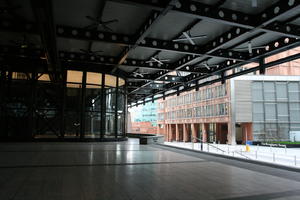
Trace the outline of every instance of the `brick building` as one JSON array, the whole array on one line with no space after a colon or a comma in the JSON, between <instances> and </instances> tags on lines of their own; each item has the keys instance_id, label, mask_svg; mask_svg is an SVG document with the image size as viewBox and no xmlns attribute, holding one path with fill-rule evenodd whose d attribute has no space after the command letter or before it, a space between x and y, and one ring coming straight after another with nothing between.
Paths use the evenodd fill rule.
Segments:
<instances>
[{"instance_id":1,"label":"brick building","mask_svg":"<svg viewBox=\"0 0 300 200\"><path fill-rule=\"evenodd\" d=\"M229 80L225 84L217 83L199 88L198 92L194 90L188 92L184 92L177 96L171 96L163 100L158 101L158 122L157 133L165 135L166 141L183 141L187 142L195 138L203 139L204 142L211 142L235 144L236 143L245 143L246 140L255 141L268 141L281 140L285 141L289 140L289 131L300 131L300 60L292 61L266 69L265 75L259 75L256 73L249 74ZM268 63L278 59L298 53L299 53L300 47L266 58L264 63ZM257 66L255 62L236 69L240 71Z\"/></svg>"}]
</instances>

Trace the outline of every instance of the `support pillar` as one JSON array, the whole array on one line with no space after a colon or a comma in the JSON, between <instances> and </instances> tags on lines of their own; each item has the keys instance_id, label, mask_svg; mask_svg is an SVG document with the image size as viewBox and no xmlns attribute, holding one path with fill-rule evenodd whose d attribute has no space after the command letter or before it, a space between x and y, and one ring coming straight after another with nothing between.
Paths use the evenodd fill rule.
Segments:
<instances>
[{"instance_id":1,"label":"support pillar","mask_svg":"<svg viewBox=\"0 0 300 200\"><path fill-rule=\"evenodd\" d=\"M186 142L188 141L188 135L187 124L183 124L183 141Z\"/></svg>"},{"instance_id":2,"label":"support pillar","mask_svg":"<svg viewBox=\"0 0 300 200\"><path fill-rule=\"evenodd\" d=\"M235 145L236 143L236 131L235 122L234 124L231 120L229 123L228 121L228 134L227 138L228 140L228 144Z\"/></svg>"},{"instance_id":3,"label":"support pillar","mask_svg":"<svg viewBox=\"0 0 300 200\"><path fill-rule=\"evenodd\" d=\"M168 141L168 124L164 124L164 130L163 134L165 138L165 141Z\"/></svg>"},{"instance_id":4,"label":"support pillar","mask_svg":"<svg viewBox=\"0 0 300 200\"><path fill-rule=\"evenodd\" d=\"M197 136L197 128L196 124L193 123L191 129L192 127L192 142L198 142L197 138L196 140Z\"/></svg>"},{"instance_id":5,"label":"support pillar","mask_svg":"<svg viewBox=\"0 0 300 200\"><path fill-rule=\"evenodd\" d=\"M180 140L179 129L179 124L175 124L176 128L176 141L179 141Z\"/></svg>"},{"instance_id":6,"label":"support pillar","mask_svg":"<svg viewBox=\"0 0 300 200\"><path fill-rule=\"evenodd\" d=\"M172 129L171 131L172 128L170 123L168 126L168 141L171 142L172 140Z\"/></svg>"},{"instance_id":7,"label":"support pillar","mask_svg":"<svg viewBox=\"0 0 300 200\"><path fill-rule=\"evenodd\" d=\"M203 123L202 125L201 123L202 134L202 138L203 142L207 142L208 140L207 141L208 131L208 124Z\"/></svg>"}]
</instances>

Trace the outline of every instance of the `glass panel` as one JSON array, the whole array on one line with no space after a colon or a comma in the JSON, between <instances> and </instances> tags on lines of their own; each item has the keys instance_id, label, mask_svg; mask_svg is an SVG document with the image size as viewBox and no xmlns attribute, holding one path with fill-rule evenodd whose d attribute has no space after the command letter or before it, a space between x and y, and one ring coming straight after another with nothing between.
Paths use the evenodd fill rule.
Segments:
<instances>
[{"instance_id":1,"label":"glass panel","mask_svg":"<svg viewBox=\"0 0 300 200\"><path fill-rule=\"evenodd\" d=\"M105 75L105 85L111 87L116 87L116 85L117 77L110 75Z\"/></svg>"},{"instance_id":2,"label":"glass panel","mask_svg":"<svg viewBox=\"0 0 300 200\"><path fill-rule=\"evenodd\" d=\"M111 113L106 113L105 124L106 129L105 134L107 136L115 136L115 114Z\"/></svg>"},{"instance_id":3,"label":"glass panel","mask_svg":"<svg viewBox=\"0 0 300 200\"><path fill-rule=\"evenodd\" d=\"M102 74L100 73L87 72L87 77L86 84L95 85L101 85L102 81Z\"/></svg>"},{"instance_id":4,"label":"glass panel","mask_svg":"<svg viewBox=\"0 0 300 200\"><path fill-rule=\"evenodd\" d=\"M276 104L270 104L266 103L265 106L265 117L266 121L276 121Z\"/></svg>"},{"instance_id":5,"label":"glass panel","mask_svg":"<svg viewBox=\"0 0 300 200\"><path fill-rule=\"evenodd\" d=\"M280 101L286 101L288 96L287 95L287 84L285 83L277 83L276 86L276 90L277 100Z\"/></svg>"},{"instance_id":6,"label":"glass panel","mask_svg":"<svg viewBox=\"0 0 300 200\"><path fill-rule=\"evenodd\" d=\"M293 122L300 122L300 103L290 103L290 121Z\"/></svg>"},{"instance_id":7,"label":"glass panel","mask_svg":"<svg viewBox=\"0 0 300 200\"><path fill-rule=\"evenodd\" d=\"M275 101L275 89L274 82L265 82L264 85L264 93L265 101Z\"/></svg>"},{"instance_id":8,"label":"glass panel","mask_svg":"<svg viewBox=\"0 0 300 200\"><path fill-rule=\"evenodd\" d=\"M278 121L284 122L288 122L289 121L288 110L288 104L286 103L277 103L277 107Z\"/></svg>"},{"instance_id":9,"label":"glass panel","mask_svg":"<svg viewBox=\"0 0 300 200\"><path fill-rule=\"evenodd\" d=\"M121 78L119 78L119 87L126 85L125 84L125 80Z\"/></svg>"},{"instance_id":10,"label":"glass panel","mask_svg":"<svg viewBox=\"0 0 300 200\"><path fill-rule=\"evenodd\" d=\"M299 88L299 84L295 82L291 82L288 84L289 100L290 101L298 101L300 100L299 95L300 97L299 92L300 94Z\"/></svg>"},{"instance_id":11,"label":"glass panel","mask_svg":"<svg viewBox=\"0 0 300 200\"><path fill-rule=\"evenodd\" d=\"M116 101L115 97L116 99L116 93L115 95L116 89L114 88L109 88L107 89L106 90L106 112L114 112L115 110L115 105Z\"/></svg>"},{"instance_id":12,"label":"glass panel","mask_svg":"<svg viewBox=\"0 0 300 200\"><path fill-rule=\"evenodd\" d=\"M122 114L118 114L118 135L123 135L123 131L125 130L123 130L125 119L124 120L124 115Z\"/></svg>"},{"instance_id":13,"label":"glass panel","mask_svg":"<svg viewBox=\"0 0 300 200\"><path fill-rule=\"evenodd\" d=\"M264 112L263 103L253 103L253 121L264 121Z\"/></svg>"},{"instance_id":14,"label":"glass panel","mask_svg":"<svg viewBox=\"0 0 300 200\"><path fill-rule=\"evenodd\" d=\"M253 82L252 87L252 97L253 101L262 101L263 99L263 93L262 86L262 82Z\"/></svg>"},{"instance_id":15,"label":"glass panel","mask_svg":"<svg viewBox=\"0 0 300 200\"><path fill-rule=\"evenodd\" d=\"M69 70L67 72L67 82L76 83L82 83L82 80L83 72L79 71L75 71Z\"/></svg>"},{"instance_id":16,"label":"glass panel","mask_svg":"<svg viewBox=\"0 0 300 200\"><path fill-rule=\"evenodd\" d=\"M278 126L278 135L280 136L279 140L284 141L288 141L289 139L289 124L283 123L285 124L279 123Z\"/></svg>"},{"instance_id":17,"label":"glass panel","mask_svg":"<svg viewBox=\"0 0 300 200\"><path fill-rule=\"evenodd\" d=\"M49 74L38 74L39 78L37 79L40 81L50 81L50 79Z\"/></svg>"},{"instance_id":18,"label":"glass panel","mask_svg":"<svg viewBox=\"0 0 300 200\"><path fill-rule=\"evenodd\" d=\"M266 123L265 125L266 133L266 137L267 141L278 141L279 139L279 138L277 130L277 124L275 123Z\"/></svg>"}]
</instances>

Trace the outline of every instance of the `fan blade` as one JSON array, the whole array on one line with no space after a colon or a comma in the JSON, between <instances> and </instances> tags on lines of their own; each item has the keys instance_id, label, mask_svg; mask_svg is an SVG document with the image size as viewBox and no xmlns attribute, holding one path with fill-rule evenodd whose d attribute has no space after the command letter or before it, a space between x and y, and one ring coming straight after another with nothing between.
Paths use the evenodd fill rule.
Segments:
<instances>
[{"instance_id":1,"label":"fan blade","mask_svg":"<svg viewBox=\"0 0 300 200\"><path fill-rule=\"evenodd\" d=\"M97 19L90 16L86 16L86 18L92 21L97 21Z\"/></svg>"},{"instance_id":2,"label":"fan blade","mask_svg":"<svg viewBox=\"0 0 300 200\"><path fill-rule=\"evenodd\" d=\"M252 47L252 49L263 49L267 47L265 46L255 46L257 47Z\"/></svg>"},{"instance_id":3,"label":"fan blade","mask_svg":"<svg viewBox=\"0 0 300 200\"><path fill-rule=\"evenodd\" d=\"M206 35L198 35L200 36L195 36L189 37L193 40L196 39L200 39L205 38L208 36Z\"/></svg>"},{"instance_id":4,"label":"fan blade","mask_svg":"<svg viewBox=\"0 0 300 200\"><path fill-rule=\"evenodd\" d=\"M153 57L152 58L153 60L162 65L164 64L164 63L157 59Z\"/></svg>"},{"instance_id":5,"label":"fan blade","mask_svg":"<svg viewBox=\"0 0 300 200\"><path fill-rule=\"evenodd\" d=\"M103 25L105 25L118 22L120 21L116 19L112 20L110 20L108 21L102 22Z\"/></svg>"},{"instance_id":6,"label":"fan blade","mask_svg":"<svg viewBox=\"0 0 300 200\"><path fill-rule=\"evenodd\" d=\"M80 51L85 53L88 54L90 52L88 50L80 49Z\"/></svg>"},{"instance_id":7,"label":"fan blade","mask_svg":"<svg viewBox=\"0 0 300 200\"><path fill-rule=\"evenodd\" d=\"M187 33L188 32L183 32L183 34L192 45L195 45L194 41L193 41Z\"/></svg>"},{"instance_id":8,"label":"fan blade","mask_svg":"<svg viewBox=\"0 0 300 200\"><path fill-rule=\"evenodd\" d=\"M157 61L150 60L145 62L146 63L152 63Z\"/></svg>"},{"instance_id":9,"label":"fan blade","mask_svg":"<svg viewBox=\"0 0 300 200\"><path fill-rule=\"evenodd\" d=\"M174 42L183 41L187 41L189 39L185 38L181 38L172 40Z\"/></svg>"}]
</instances>

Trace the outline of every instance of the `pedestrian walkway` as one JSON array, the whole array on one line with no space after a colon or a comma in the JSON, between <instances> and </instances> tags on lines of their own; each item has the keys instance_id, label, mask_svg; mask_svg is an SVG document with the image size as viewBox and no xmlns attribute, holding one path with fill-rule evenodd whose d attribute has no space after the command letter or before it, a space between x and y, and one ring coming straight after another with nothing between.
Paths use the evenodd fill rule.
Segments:
<instances>
[{"instance_id":1,"label":"pedestrian walkway","mask_svg":"<svg viewBox=\"0 0 300 200\"><path fill-rule=\"evenodd\" d=\"M201 149L201 143L181 142L165 142L165 145L173 146L183 148L196 150L201 151L201 150L212 153L220 154L232 157L236 157L245 159L256 160L264 162L287 166L292 167L300 168L300 148L292 148L274 147L270 146L270 147L265 146L251 145L248 146L248 149L246 149L246 145L238 145L216 144L211 144L203 143Z\"/></svg>"}]
</instances>

